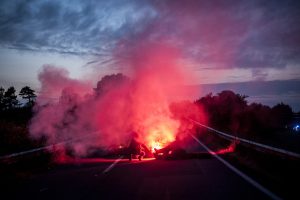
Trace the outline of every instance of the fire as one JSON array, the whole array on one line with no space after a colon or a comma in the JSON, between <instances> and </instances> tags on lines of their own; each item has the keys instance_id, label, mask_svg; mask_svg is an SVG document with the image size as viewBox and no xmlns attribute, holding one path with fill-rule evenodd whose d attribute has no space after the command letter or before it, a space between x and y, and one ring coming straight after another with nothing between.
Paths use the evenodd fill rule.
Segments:
<instances>
[{"instance_id":1,"label":"fire","mask_svg":"<svg viewBox=\"0 0 300 200\"><path fill-rule=\"evenodd\" d=\"M157 149L161 149L163 148L175 140L176 128L178 128L173 126L169 126L166 124L160 124L160 125L150 129L148 132L149 133L147 136L146 140L146 144L151 151L154 152L156 148Z\"/></svg>"},{"instance_id":2,"label":"fire","mask_svg":"<svg viewBox=\"0 0 300 200\"><path fill-rule=\"evenodd\" d=\"M155 152L156 148L157 150L162 148L162 144L159 142L154 142L156 141L152 142L151 147L151 151L154 152Z\"/></svg>"}]
</instances>

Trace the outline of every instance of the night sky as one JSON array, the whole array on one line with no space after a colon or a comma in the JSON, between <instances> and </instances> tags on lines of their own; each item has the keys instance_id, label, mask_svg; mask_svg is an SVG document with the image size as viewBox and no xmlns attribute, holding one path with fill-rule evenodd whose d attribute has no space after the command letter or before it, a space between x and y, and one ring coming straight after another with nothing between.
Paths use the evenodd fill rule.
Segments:
<instances>
[{"instance_id":1,"label":"night sky","mask_svg":"<svg viewBox=\"0 0 300 200\"><path fill-rule=\"evenodd\" d=\"M140 0L84 1L34 0L30 1L20 0L0 0L0 86L6 87L13 85L19 88L26 84L38 90L39 84L36 76L44 64L51 64L69 69L71 77L98 80L102 75L120 72L126 73L126 66L124 61L138 44L149 41L154 42L164 41L181 50L181 62L183 67L193 71L198 78L187 84L196 86L203 84L202 94L209 91L218 92L223 89L232 89L240 93L249 95L251 100L273 105L281 101L291 105L295 112L300 110L300 58L300 1L278 0L219 0L215 1L177 0Z\"/></svg>"}]
</instances>

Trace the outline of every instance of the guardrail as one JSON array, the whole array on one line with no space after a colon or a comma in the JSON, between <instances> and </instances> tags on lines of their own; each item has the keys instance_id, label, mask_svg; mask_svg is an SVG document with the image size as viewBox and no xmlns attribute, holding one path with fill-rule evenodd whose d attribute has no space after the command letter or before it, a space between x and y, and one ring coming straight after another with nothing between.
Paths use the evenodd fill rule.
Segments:
<instances>
[{"instance_id":1,"label":"guardrail","mask_svg":"<svg viewBox=\"0 0 300 200\"><path fill-rule=\"evenodd\" d=\"M249 140L231 135L215 129L213 128L200 123L201 122L196 121L192 119L188 118L188 120L189 120L195 124L217 133L227 139L231 141L236 141L236 140L242 143L250 145L256 148L257 149L264 150L276 153L277 154L287 156L298 159L300 159L300 154L282 149L274 147L260 143Z\"/></svg>"},{"instance_id":2,"label":"guardrail","mask_svg":"<svg viewBox=\"0 0 300 200\"><path fill-rule=\"evenodd\" d=\"M82 140L92 136L94 136L98 133L87 134L86 136L73 139L68 140L46 146L33 149L20 152L16 153L13 153L8 155L0 156L0 161L3 160L14 158L16 157L25 155L37 152L46 150L51 151L52 151L57 148L56 147L70 143Z\"/></svg>"}]
</instances>

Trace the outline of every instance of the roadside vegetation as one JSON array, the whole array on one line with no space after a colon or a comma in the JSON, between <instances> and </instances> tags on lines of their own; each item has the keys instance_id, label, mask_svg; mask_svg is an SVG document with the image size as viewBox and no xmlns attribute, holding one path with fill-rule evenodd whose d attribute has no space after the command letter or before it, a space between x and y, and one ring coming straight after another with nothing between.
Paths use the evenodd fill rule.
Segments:
<instances>
[{"instance_id":1,"label":"roadside vegetation","mask_svg":"<svg viewBox=\"0 0 300 200\"><path fill-rule=\"evenodd\" d=\"M10 87L5 90L3 87L0 87L0 147L0 155L4 155L17 152L31 149L43 145L43 141L36 141L31 139L29 135L28 127L31 118L33 114L33 110L34 102L36 95L34 90L27 86L24 86L20 91L18 95L14 87ZM20 98L26 101L22 105L20 101ZM18 96L20 97L18 100Z\"/></svg>"}]
</instances>

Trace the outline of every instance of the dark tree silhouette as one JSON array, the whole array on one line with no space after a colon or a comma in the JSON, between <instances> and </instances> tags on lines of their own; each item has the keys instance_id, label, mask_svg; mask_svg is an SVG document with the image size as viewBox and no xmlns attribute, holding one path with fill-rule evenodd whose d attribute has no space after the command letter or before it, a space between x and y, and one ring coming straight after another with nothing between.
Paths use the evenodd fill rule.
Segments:
<instances>
[{"instance_id":1,"label":"dark tree silhouette","mask_svg":"<svg viewBox=\"0 0 300 200\"><path fill-rule=\"evenodd\" d=\"M101 96L111 90L125 84L125 83L129 83L130 79L126 76L120 73L117 74L107 75L103 77L99 82L98 80L97 86L95 89L96 94L97 96Z\"/></svg>"},{"instance_id":2,"label":"dark tree silhouette","mask_svg":"<svg viewBox=\"0 0 300 200\"><path fill-rule=\"evenodd\" d=\"M281 102L282 103L280 103L276 105L271 109L272 123L273 127L276 128L285 128L293 118L293 112L290 106L285 104Z\"/></svg>"},{"instance_id":3,"label":"dark tree silhouette","mask_svg":"<svg viewBox=\"0 0 300 200\"><path fill-rule=\"evenodd\" d=\"M5 89L2 87L0 87L0 111L3 110L4 106L4 95Z\"/></svg>"},{"instance_id":4,"label":"dark tree silhouette","mask_svg":"<svg viewBox=\"0 0 300 200\"><path fill-rule=\"evenodd\" d=\"M275 105L272 109L268 106L257 103L253 103L248 105L246 100L247 96L243 95L237 94L231 91L223 91L214 96L211 93L203 97L196 101L196 104L202 105L206 112L208 116L209 124L214 127L236 134L237 133L244 135L264 137L269 135L276 131L287 127L291 122L293 118L293 112L290 106L282 103Z\"/></svg>"},{"instance_id":5,"label":"dark tree silhouette","mask_svg":"<svg viewBox=\"0 0 300 200\"><path fill-rule=\"evenodd\" d=\"M230 90L226 90L219 93L215 96L214 97L211 93L203 97L196 101L196 103L202 105L208 115L209 121L211 125L218 127L224 130L228 130L232 128L233 127L237 127L237 125L236 121L239 117L241 111L245 109L247 107L247 103L246 98L248 97L244 95L236 94ZM236 130L233 131L236 132Z\"/></svg>"},{"instance_id":6,"label":"dark tree silhouette","mask_svg":"<svg viewBox=\"0 0 300 200\"><path fill-rule=\"evenodd\" d=\"M34 102L35 96L36 98L35 91L30 88L29 86L26 86L22 88L19 94L22 98L28 100L27 104L28 106L32 106Z\"/></svg>"},{"instance_id":7,"label":"dark tree silhouette","mask_svg":"<svg viewBox=\"0 0 300 200\"><path fill-rule=\"evenodd\" d=\"M10 109L15 108L18 104L19 106L19 103L17 99L17 95L15 93L16 91L14 87L9 87L5 93L4 94L3 105L4 103L4 109Z\"/></svg>"},{"instance_id":8,"label":"dark tree silhouette","mask_svg":"<svg viewBox=\"0 0 300 200\"><path fill-rule=\"evenodd\" d=\"M271 122L270 124L271 113L271 109L269 106L263 105L259 103L253 103L249 105L240 113L240 114L237 120L235 121L238 123L239 127L238 131L245 134L246 135L251 135L256 134L256 135L260 134L261 136L262 132L265 136L269 131L270 133Z\"/></svg>"}]
</instances>

